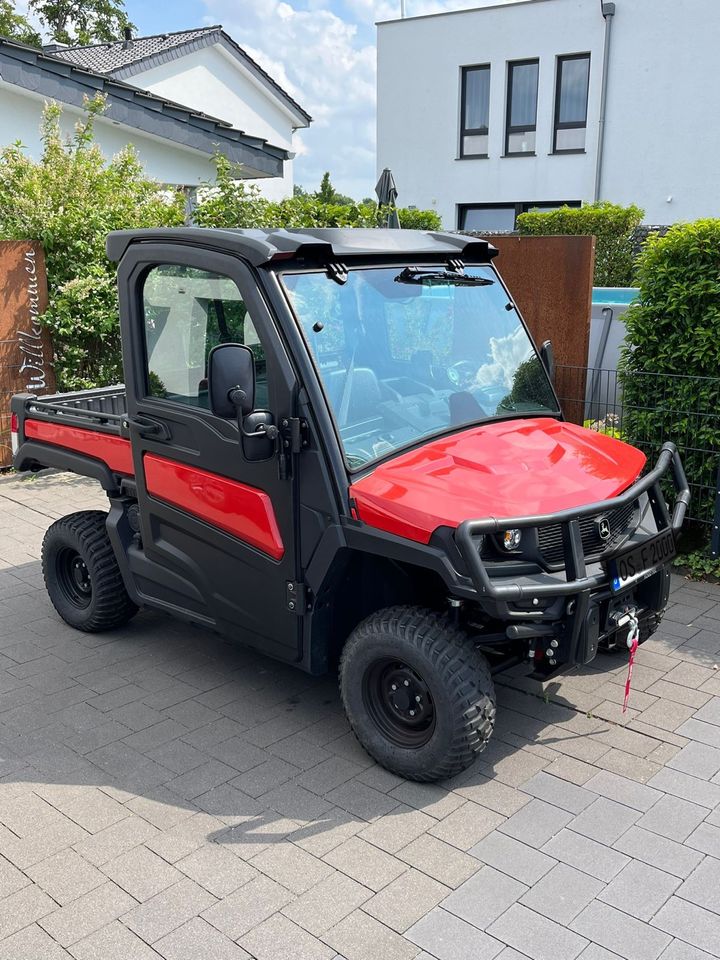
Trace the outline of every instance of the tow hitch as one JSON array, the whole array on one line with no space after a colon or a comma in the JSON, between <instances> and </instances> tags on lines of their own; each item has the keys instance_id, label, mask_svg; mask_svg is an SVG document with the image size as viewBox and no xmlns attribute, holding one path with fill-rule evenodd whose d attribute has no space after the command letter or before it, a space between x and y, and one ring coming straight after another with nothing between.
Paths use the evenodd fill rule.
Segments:
<instances>
[{"instance_id":1,"label":"tow hitch","mask_svg":"<svg viewBox=\"0 0 720 960\"><path fill-rule=\"evenodd\" d=\"M631 689L631 685L634 665L640 637L639 624L636 608L632 607L628 607L616 620L618 629L627 626L628 630L626 641L629 652L628 672L626 680L622 714L626 713Z\"/></svg>"}]
</instances>

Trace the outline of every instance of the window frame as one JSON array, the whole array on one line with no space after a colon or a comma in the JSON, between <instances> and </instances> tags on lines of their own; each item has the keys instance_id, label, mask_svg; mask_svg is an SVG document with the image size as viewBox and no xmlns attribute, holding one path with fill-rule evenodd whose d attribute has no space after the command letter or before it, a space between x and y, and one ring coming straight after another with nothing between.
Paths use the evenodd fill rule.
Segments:
<instances>
[{"instance_id":1,"label":"window frame","mask_svg":"<svg viewBox=\"0 0 720 960\"><path fill-rule=\"evenodd\" d=\"M587 132L587 123L589 99L591 56L590 52L561 55L556 56L555 101L553 119L553 132L552 151L553 155L574 154L586 154L586 147L564 149L557 146L558 131L573 129L583 129ZM560 121L560 108L562 88L562 69L564 63L572 60L587 60L588 72L585 101L585 118L583 122L573 121Z\"/></svg>"},{"instance_id":2,"label":"window frame","mask_svg":"<svg viewBox=\"0 0 720 960\"><path fill-rule=\"evenodd\" d=\"M575 209L581 208L583 202L579 200L563 200L559 201L549 200L528 202L485 202L458 204L456 221L458 225L457 230L468 230L464 223L467 212L471 210L506 209L511 209L515 211L515 223L513 231L507 231L508 235L517 230L517 217L521 214L537 209L541 212L545 209L553 209L564 206L568 206ZM504 233L504 231L487 231L491 233Z\"/></svg>"},{"instance_id":3,"label":"window frame","mask_svg":"<svg viewBox=\"0 0 720 960\"><path fill-rule=\"evenodd\" d=\"M534 132L537 140L537 119L540 71L540 59L536 57L507 62L506 85L506 116L504 146L504 157L532 157L537 156L537 141L533 151L509 151L509 144L510 136L514 134ZM531 125L511 125L513 81L512 80L514 67L537 65L537 78L535 104L535 122Z\"/></svg>"},{"instance_id":4,"label":"window frame","mask_svg":"<svg viewBox=\"0 0 720 960\"><path fill-rule=\"evenodd\" d=\"M460 131L458 159L485 159L489 158L489 152L481 153L467 153L464 149L465 136L489 136L490 85L492 81L492 71L490 62L484 64L464 65L460 67L461 74L460 81ZM488 125L484 127L466 127L467 78L470 71L478 71L480 70L487 71L489 77L488 90Z\"/></svg>"}]
</instances>

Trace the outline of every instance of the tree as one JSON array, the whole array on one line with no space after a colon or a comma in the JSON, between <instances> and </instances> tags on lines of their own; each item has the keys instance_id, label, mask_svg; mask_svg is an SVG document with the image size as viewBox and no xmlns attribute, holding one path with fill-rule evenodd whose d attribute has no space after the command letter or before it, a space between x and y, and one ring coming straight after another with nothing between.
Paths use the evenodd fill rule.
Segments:
<instances>
[{"instance_id":1,"label":"tree","mask_svg":"<svg viewBox=\"0 0 720 960\"><path fill-rule=\"evenodd\" d=\"M52 38L58 42L70 45L84 45L96 42L112 42L121 38L126 27L134 28L124 10L124 0L29 0L28 7L35 14Z\"/></svg>"},{"instance_id":2,"label":"tree","mask_svg":"<svg viewBox=\"0 0 720 960\"><path fill-rule=\"evenodd\" d=\"M27 18L16 12L10 0L0 0L0 36L11 39L34 46L41 46L41 38L38 32L32 27Z\"/></svg>"},{"instance_id":3,"label":"tree","mask_svg":"<svg viewBox=\"0 0 720 960\"><path fill-rule=\"evenodd\" d=\"M330 174L328 170L323 175L319 191L316 194L317 199L322 203L330 204L334 202L336 193L330 179Z\"/></svg>"},{"instance_id":4,"label":"tree","mask_svg":"<svg viewBox=\"0 0 720 960\"><path fill-rule=\"evenodd\" d=\"M43 244L48 274L49 304L42 320L52 334L55 352L55 366L59 389L80 389L115 383L122 379L115 266L106 258L105 241L110 230L182 225L184 218L184 196L168 192L147 177L133 148L129 145L107 162L94 140L93 124L105 107L104 97L98 96L86 102L87 115L78 122L72 139L64 137L60 127L61 108L56 104L46 105L42 125L43 155L36 162L17 144L0 149L0 240L37 240Z\"/></svg>"}]
</instances>

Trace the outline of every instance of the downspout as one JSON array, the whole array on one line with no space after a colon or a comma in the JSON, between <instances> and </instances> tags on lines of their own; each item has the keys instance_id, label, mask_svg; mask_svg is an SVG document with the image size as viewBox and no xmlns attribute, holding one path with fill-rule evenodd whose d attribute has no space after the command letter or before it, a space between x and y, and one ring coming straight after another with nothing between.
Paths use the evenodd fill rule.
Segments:
<instances>
[{"instance_id":1,"label":"downspout","mask_svg":"<svg viewBox=\"0 0 720 960\"><path fill-rule=\"evenodd\" d=\"M612 23L615 12L615 3L601 0L601 12L605 22L601 94L595 178L594 201L597 202L600 198L603 164L607 94L609 74L609 59L610 55Z\"/></svg>"}]
</instances>

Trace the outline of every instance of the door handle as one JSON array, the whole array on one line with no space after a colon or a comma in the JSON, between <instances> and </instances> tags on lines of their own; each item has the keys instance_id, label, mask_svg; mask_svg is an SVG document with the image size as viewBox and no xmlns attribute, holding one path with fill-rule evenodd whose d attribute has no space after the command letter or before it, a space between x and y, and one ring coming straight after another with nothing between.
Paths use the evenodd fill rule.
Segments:
<instances>
[{"instance_id":1,"label":"door handle","mask_svg":"<svg viewBox=\"0 0 720 960\"><path fill-rule=\"evenodd\" d=\"M171 432L165 423L144 417L139 417L135 418L126 418L123 422L123 426L131 435L134 434L143 439L147 438L161 440L171 440Z\"/></svg>"}]
</instances>

